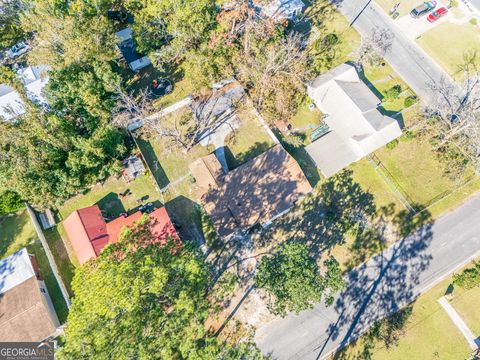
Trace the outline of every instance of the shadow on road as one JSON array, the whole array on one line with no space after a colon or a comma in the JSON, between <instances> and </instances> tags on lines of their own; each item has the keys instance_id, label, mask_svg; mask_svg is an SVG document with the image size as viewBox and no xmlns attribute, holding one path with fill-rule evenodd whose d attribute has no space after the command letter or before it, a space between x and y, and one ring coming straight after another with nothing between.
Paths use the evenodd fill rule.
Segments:
<instances>
[{"instance_id":1,"label":"shadow on road","mask_svg":"<svg viewBox=\"0 0 480 360\"><path fill-rule=\"evenodd\" d=\"M397 236L402 239L384 252L378 255L369 262L353 270L347 275L348 287L339 297L335 304L335 309L338 314L342 314L337 322L329 327L329 341L335 340L342 336L339 347L343 348L362 334L378 320L395 313L414 300L417 295L414 291L415 286L420 283L420 275L429 265L431 257L426 251L432 237L430 214L424 212L413 218L407 211L398 214L394 220L398 228ZM345 333L339 331L345 327L349 327ZM336 353L335 359L341 358L340 353ZM323 355L320 350L319 357Z\"/></svg>"}]
</instances>

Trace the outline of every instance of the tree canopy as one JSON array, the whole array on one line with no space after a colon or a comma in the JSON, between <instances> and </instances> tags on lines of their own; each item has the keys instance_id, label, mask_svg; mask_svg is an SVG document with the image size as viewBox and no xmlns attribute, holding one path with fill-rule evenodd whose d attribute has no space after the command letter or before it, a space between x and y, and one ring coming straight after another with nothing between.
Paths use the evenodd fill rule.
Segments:
<instances>
[{"instance_id":1,"label":"tree canopy","mask_svg":"<svg viewBox=\"0 0 480 360\"><path fill-rule=\"evenodd\" d=\"M266 256L262 258L255 278L257 287L265 290L270 296L269 309L273 314L284 316L292 310L296 313L313 307L314 304L320 302L323 296L327 305L332 304L334 294L343 288L344 284L338 262L332 256L324 262L325 272L321 274L315 259L309 255L307 246L299 243L292 242L283 244L273 256Z\"/></svg>"},{"instance_id":2,"label":"tree canopy","mask_svg":"<svg viewBox=\"0 0 480 360\"><path fill-rule=\"evenodd\" d=\"M201 253L193 246L187 243L180 245L170 238L164 246L152 241L151 223L144 217L140 222L123 234L121 241L105 248L96 260L88 262L78 269L71 285L75 294L69 314L65 345L58 354L60 359L123 359L128 358L147 359L238 359L243 357L251 359L259 357L257 350L248 341L237 345L227 343L212 334L205 325L211 306L208 299L208 290L212 284L210 273Z\"/></svg>"},{"instance_id":3,"label":"tree canopy","mask_svg":"<svg viewBox=\"0 0 480 360\"><path fill-rule=\"evenodd\" d=\"M22 11L26 8L26 1L22 0L11 0L9 1L2 1L1 5L0 18L0 48L5 47L9 47L13 45L19 41L24 39L26 35L25 31L22 27L20 20L20 15Z\"/></svg>"}]
</instances>

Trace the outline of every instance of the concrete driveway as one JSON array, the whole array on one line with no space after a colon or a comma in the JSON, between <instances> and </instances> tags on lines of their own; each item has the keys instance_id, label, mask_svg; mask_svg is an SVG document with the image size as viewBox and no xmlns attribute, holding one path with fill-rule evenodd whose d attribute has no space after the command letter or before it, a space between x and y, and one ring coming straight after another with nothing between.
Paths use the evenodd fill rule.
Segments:
<instances>
[{"instance_id":1,"label":"concrete driveway","mask_svg":"<svg viewBox=\"0 0 480 360\"><path fill-rule=\"evenodd\" d=\"M433 23L431 23L427 20L428 14L416 19L411 17L410 15L406 15L394 21L394 23L407 38L414 40L421 36L424 33L446 22L461 24L467 23L470 20L471 16L462 2L457 8L449 9L448 13L444 16ZM447 2L446 1L438 1L436 9L447 6Z\"/></svg>"}]
</instances>

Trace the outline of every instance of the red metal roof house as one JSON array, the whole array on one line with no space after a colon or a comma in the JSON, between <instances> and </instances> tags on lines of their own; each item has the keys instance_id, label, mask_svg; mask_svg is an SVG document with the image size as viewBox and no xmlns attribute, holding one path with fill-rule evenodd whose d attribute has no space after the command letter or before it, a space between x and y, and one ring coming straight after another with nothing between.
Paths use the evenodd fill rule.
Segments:
<instances>
[{"instance_id":1,"label":"red metal roof house","mask_svg":"<svg viewBox=\"0 0 480 360\"><path fill-rule=\"evenodd\" d=\"M92 258L96 258L107 244L118 242L121 233L124 228L131 226L142 217L142 213L138 211L126 217L121 216L107 223L106 223L97 204L90 207L78 210L72 213L64 222L64 227L79 261L82 264ZM169 215L163 206L149 214L149 218L153 221L152 231L158 241L164 243L167 236L180 240Z\"/></svg>"}]
</instances>

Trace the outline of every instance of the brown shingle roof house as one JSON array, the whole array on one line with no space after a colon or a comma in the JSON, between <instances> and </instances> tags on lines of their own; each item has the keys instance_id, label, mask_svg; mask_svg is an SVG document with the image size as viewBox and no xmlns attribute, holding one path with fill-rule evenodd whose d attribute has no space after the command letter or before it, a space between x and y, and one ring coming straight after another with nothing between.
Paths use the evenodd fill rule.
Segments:
<instances>
[{"instance_id":1,"label":"brown shingle roof house","mask_svg":"<svg viewBox=\"0 0 480 360\"><path fill-rule=\"evenodd\" d=\"M25 247L23 249L0 261L0 341L29 342L36 342L41 341L54 334L59 324L54 308L46 287L43 281L34 257L29 255Z\"/></svg>"},{"instance_id":2,"label":"brown shingle roof house","mask_svg":"<svg viewBox=\"0 0 480 360\"><path fill-rule=\"evenodd\" d=\"M267 224L286 212L300 199L310 192L312 188L298 164L279 144L269 150L226 174L223 175L219 161L212 155L197 160L190 165L190 169L200 188L201 200L219 235L228 236L238 229L247 230L257 224Z\"/></svg>"}]
</instances>

